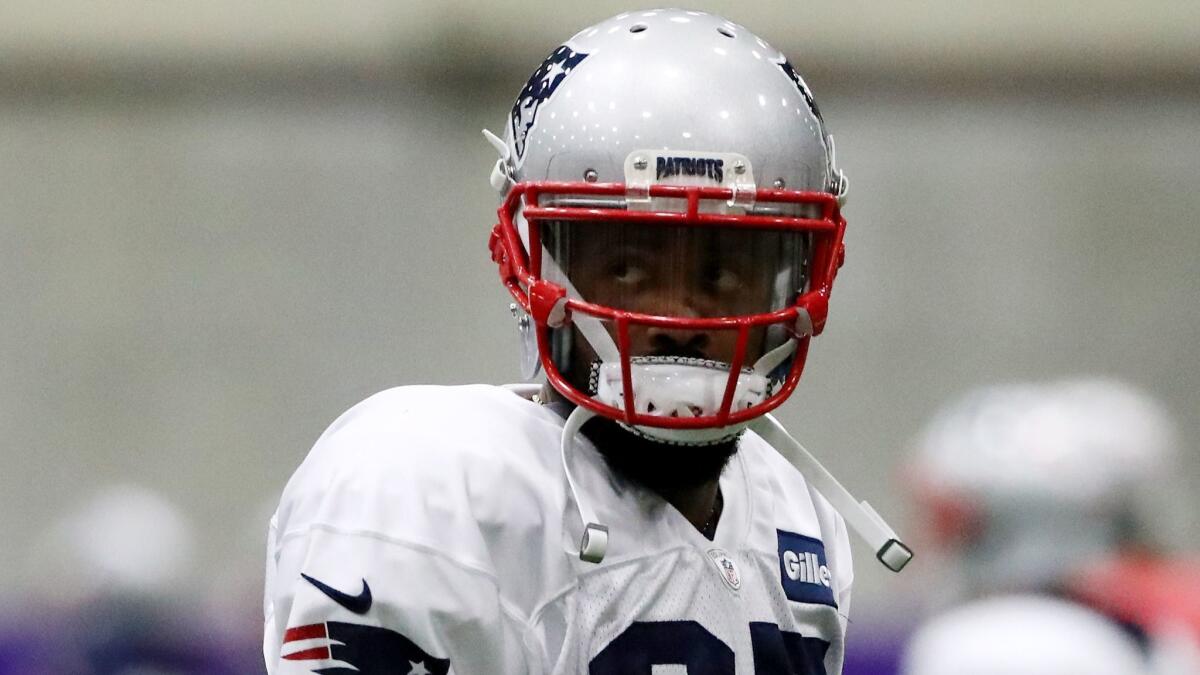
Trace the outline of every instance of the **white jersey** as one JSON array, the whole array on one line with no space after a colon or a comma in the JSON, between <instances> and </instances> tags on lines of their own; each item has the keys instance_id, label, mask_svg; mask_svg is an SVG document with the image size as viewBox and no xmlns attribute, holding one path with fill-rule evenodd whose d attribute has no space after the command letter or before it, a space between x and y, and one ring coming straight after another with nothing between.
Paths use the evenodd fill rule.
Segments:
<instances>
[{"instance_id":1,"label":"white jersey","mask_svg":"<svg viewBox=\"0 0 1200 675\"><path fill-rule=\"evenodd\" d=\"M270 674L400 673L474 675L790 675L841 672L852 573L847 533L842 519L784 458L749 431L719 481L725 506L711 542L659 496L614 474L586 438L579 435L570 461L582 495L610 531L608 554L599 565L578 559L582 523L562 469L559 447L564 421L556 412L496 386L402 387L375 395L346 412L324 433L286 487L270 528L267 562L264 652Z\"/></svg>"}]
</instances>

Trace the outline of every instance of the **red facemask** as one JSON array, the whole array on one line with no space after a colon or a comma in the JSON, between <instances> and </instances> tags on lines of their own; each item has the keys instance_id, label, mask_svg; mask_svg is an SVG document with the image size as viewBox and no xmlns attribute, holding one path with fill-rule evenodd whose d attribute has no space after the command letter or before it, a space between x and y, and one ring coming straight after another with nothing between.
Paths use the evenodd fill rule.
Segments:
<instances>
[{"instance_id":1,"label":"red facemask","mask_svg":"<svg viewBox=\"0 0 1200 675\"><path fill-rule=\"evenodd\" d=\"M836 196L827 193L758 189L750 196L727 187L649 185L648 199L684 205L680 210L640 210L561 204L620 199L628 194L627 185L619 183L520 182L512 187L500 208L489 246L503 282L517 303L533 320L540 361L550 384L570 402L630 426L685 430L721 428L745 423L779 406L794 390L802 372L810 338L821 332L826 318L831 285L844 258L843 236L845 225ZM808 282L789 305L774 311L726 316L683 316L643 312L585 301L563 284L547 278L542 246L549 223L589 221L593 227L622 223L649 228L666 226L780 231L806 235ZM656 409L638 400L636 364L644 362L632 347L631 334L644 331L706 333L732 345L722 385L710 399L711 405L673 410ZM600 326L608 336L597 340L616 344L608 369L616 384L615 396L601 397L577 387L553 358L551 333L573 325L582 330L585 325ZM780 363L746 363L752 350L752 335L769 330L786 335L785 344L772 350ZM771 385L761 396L747 396L748 379L755 367L770 368ZM713 207L736 202L754 204L756 208L747 214L720 213ZM809 212L813 217L766 215L752 211ZM524 246L518 224L522 215L527 224L528 249Z\"/></svg>"}]
</instances>

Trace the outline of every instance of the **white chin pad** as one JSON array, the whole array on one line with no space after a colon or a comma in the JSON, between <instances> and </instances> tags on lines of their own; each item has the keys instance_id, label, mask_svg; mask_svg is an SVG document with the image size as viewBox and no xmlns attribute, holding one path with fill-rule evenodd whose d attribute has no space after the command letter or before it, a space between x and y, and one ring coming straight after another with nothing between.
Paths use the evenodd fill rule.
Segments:
<instances>
[{"instance_id":1,"label":"white chin pad","mask_svg":"<svg viewBox=\"0 0 1200 675\"><path fill-rule=\"evenodd\" d=\"M728 384L729 364L710 360L682 357L633 357L630 362L636 413L665 417L687 417L714 416L718 413ZM745 427L747 422L728 426L697 429L675 429L643 426L625 427L640 435L661 442L686 445L702 445L722 442L736 437ZM590 385L595 400L624 411L625 403L621 363L593 363ZM730 412L741 411L766 400L772 389L769 378L746 369L739 374Z\"/></svg>"}]
</instances>

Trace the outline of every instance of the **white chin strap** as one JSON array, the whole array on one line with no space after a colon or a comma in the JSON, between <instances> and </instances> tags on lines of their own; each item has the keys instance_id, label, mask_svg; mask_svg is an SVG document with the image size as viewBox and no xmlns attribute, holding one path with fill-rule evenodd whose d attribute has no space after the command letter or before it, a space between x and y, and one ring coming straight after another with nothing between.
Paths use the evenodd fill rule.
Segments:
<instances>
[{"instance_id":1,"label":"white chin strap","mask_svg":"<svg viewBox=\"0 0 1200 675\"><path fill-rule=\"evenodd\" d=\"M868 502L856 500L841 483L769 413L750 422L750 428L768 443L792 462L810 484L818 490L843 517L850 526L875 552L876 558L891 571L898 572L912 559L913 553Z\"/></svg>"},{"instance_id":2,"label":"white chin strap","mask_svg":"<svg viewBox=\"0 0 1200 675\"><path fill-rule=\"evenodd\" d=\"M584 527L578 555L585 562L598 563L602 561L606 553L608 544L608 527L600 523L594 512L582 497L571 470L569 456L574 444L574 438L584 423L596 416L595 412L578 405L568 416L560 440L561 457L564 471L573 497L577 505Z\"/></svg>"},{"instance_id":3,"label":"white chin strap","mask_svg":"<svg viewBox=\"0 0 1200 675\"><path fill-rule=\"evenodd\" d=\"M854 531L874 550L878 560L894 573L902 570L912 557L912 551L901 541L896 533L866 501L858 501L797 441L792 437L772 415L766 414L750 423L750 428L784 456L789 458L809 483L815 487L839 512ZM579 405L567 418L560 441L561 459L570 490L578 508L584 529L578 553L581 560L592 563L600 563L606 555L609 541L609 528L601 523L582 495L571 470L570 457L576 435L584 424L597 414Z\"/></svg>"},{"instance_id":4,"label":"white chin strap","mask_svg":"<svg viewBox=\"0 0 1200 675\"><path fill-rule=\"evenodd\" d=\"M626 428L657 441L683 445L705 445L733 438L748 426L793 463L809 482L832 504L856 533L875 551L877 559L889 569L898 573L914 555L894 531L866 501L859 502L769 413L749 422L712 429L673 430L657 427L635 426ZM630 360L635 402L638 412L680 416L715 415L719 410L727 384L729 365L700 359L639 357ZM583 498L571 472L569 456L579 429L597 414L579 405L567 418L560 441L563 467L584 527L579 553L581 561L601 563L608 549L609 531ZM571 319L600 359L593 371L595 397L611 406L624 409L624 398L619 349L599 319L578 312ZM769 375L795 352L796 341L790 339L761 357L748 372L739 374L731 408L732 412L760 403L770 395ZM563 285L570 297L583 299L549 253L543 246L543 268L547 275Z\"/></svg>"}]
</instances>

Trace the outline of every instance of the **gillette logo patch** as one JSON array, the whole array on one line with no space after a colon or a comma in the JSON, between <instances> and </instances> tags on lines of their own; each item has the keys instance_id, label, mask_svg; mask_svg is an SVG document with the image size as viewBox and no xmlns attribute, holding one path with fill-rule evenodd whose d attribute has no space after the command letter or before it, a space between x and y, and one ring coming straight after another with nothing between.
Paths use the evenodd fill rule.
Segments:
<instances>
[{"instance_id":1,"label":"gillette logo patch","mask_svg":"<svg viewBox=\"0 0 1200 675\"><path fill-rule=\"evenodd\" d=\"M790 600L804 603L823 604L837 608L832 586L832 574L827 564L824 546L820 540L787 531L777 530L781 580L785 594Z\"/></svg>"}]
</instances>

